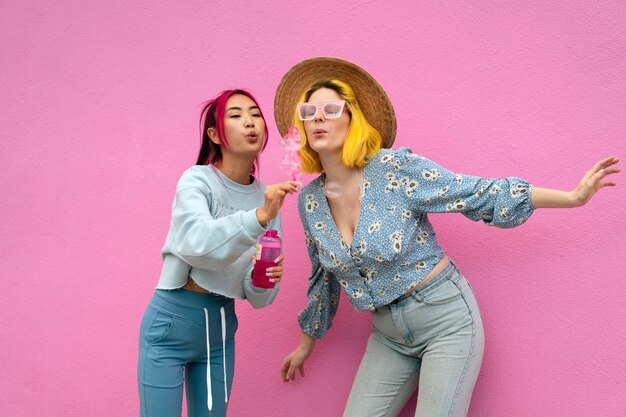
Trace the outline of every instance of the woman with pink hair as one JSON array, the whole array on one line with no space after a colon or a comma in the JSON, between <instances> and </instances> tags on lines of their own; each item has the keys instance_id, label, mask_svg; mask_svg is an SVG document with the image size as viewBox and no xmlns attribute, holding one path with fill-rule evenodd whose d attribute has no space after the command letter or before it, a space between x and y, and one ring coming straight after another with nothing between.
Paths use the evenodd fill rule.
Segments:
<instances>
[{"instance_id":1,"label":"woman with pink hair","mask_svg":"<svg viewBox=\"0 0 626 417\"><path fill-rule=\"evenodd\" d=\"M205 104L201 113L202 143L196 165L185 171L179 180L173 204L170 228L162 251L163 268L154 294L144 314L140 330L139 347L138 382L142 417L169 417L181 415L183 389L185 385L189 417L212 416L225 416L234 372L234 336L238 325L234 299L247 299L256 309L269 305L276 297L278 286L270 289L258 288L251 283L252 262L257 240L268 229L280 230L279 210L287 194L296 191L296 184L293 180L264 187L254 175L259 153L265 148L268 133L264 118L256 100L248 91L240 90L226 90ZM271 281L278 284L284 271L280 265L266 269ZM275 262L282 262L282 254Z\"/></svg>"}]
</instances>

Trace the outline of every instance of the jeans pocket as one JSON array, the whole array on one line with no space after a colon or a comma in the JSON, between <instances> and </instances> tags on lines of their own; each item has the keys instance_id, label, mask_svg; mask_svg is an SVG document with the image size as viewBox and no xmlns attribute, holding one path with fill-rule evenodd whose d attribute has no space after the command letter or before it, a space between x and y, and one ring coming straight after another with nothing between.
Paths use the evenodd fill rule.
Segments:
<instances>
[{"instance_id":1,"label":"jeans pocket","mask_svg":"<svg viewBox=\"0 0 626 417\"><path fill-rule=\"evenodd\" d=\"M462 293L458 286L453 281L446 279L439 285L438 285L426 294L422 295L424 304L429 305L438 305L447 304L459 299L462 297Z\"/></svg>"},{"instance_id":2,"label":"jeans pocket","mask_svg":"<svg viewBox=\"0 0 626 417\"><path fill-rule=\"evenodd\" d=\"M169 333L173 325L174 321L174 317L163 312L159 310L154 310L150 309L153 313L153 317L150 326L147 330L146 335L146 341L151 345L156 343L164 339Z\"/></svg>"},{"instance_id":3,"label":"jeans pocket","mask_svg":"<svg viewBox=\"0 0 626 417\"><path fill-rule=\"evenodd\" d=\"M474 299L472 300L471 301L472 305L476 307L475 308L479 313L479 314L482 319L482 313L479 308L478 305L477 299L474 291L469 281L470 280L465 279L464 281L467 285L467 287L471 296Z\"/></svg>"}]
</instances>

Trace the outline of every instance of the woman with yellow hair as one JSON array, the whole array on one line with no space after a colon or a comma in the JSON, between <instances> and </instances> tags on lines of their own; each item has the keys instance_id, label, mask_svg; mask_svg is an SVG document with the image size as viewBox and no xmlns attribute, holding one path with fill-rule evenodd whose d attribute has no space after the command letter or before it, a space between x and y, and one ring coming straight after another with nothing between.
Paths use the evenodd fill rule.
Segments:
<instances>
[{"instance_id":1,"label":"woman with yellow hair","mask_svg":"<svg viewBox=\"0 0 626 417\"><path fill-rule=\"evenodd\" d=\"M605 176L618 172L616 157L597 162L572 192L535 187L520 178L491 179L453 173L406 148L389 149L395 137L396 123L393 108L381 86L363 69L348 62L332 58L315 58L298 63L282 79L275 97L275 118L283 136L294 122L302 133L301 169L322 174L303 188L299 196L299 208L312 268L309 280L307 305L298 317L302 333L299 346L284 359L281 369L284 382L294 380L296 368L303 375L303 363L312 353L316 339L322 338L332 324L342 288L355 309L372 312L373 328L344 412L345 417L397 416L419 384L416 417L457 417L466 415L483 356L484 338L481 316L471 286L438 243L427 215L432 212L460 213L473 220L504 228L515 227L525 222L536 208L583 206L600 188L616 184L604 181Z\"/></svg>"}]
</instances>

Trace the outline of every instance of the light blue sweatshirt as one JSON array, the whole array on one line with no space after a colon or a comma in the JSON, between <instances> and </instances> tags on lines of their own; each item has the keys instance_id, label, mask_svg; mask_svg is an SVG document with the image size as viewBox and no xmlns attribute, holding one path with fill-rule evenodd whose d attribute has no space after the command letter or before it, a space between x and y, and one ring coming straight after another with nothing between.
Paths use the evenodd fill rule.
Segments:
<instances>
[{"instance_id":1,"label":"light blue sweatshirt","mask_svg":"<svg viewBox=\"0 0 626 417\"><path fill-rule=\"evenodd\" d=\"M252 264L250 259L255 253L256 241L266 230L258 222L255 209L263 205L265 186L256 179L249 185L239 184L231 180L212 165L202 166L198 165L187 169L179 180L173 205L170 228L161 254L164 262L157 288L163 290L179 289L186 284L189 275L201 288L232 298L247 299L254 308L260 308L270 304L278 292L278 285L273 289L254 288L251 283ZM268 223L268 229L281 230L280 215Z\"/></svg>"}]
</instances>

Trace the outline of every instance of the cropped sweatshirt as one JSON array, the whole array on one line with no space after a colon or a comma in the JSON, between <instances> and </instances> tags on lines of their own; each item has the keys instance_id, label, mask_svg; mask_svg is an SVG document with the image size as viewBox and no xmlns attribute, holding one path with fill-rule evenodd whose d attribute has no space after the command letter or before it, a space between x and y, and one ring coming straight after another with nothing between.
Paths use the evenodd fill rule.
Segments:
<instances>
[{"instance_id":1,"label":"cropped sweatshirt","mask_svg":"<svg viewBox=\"0 0 626 417\"><path fill-rule=\"evenodd\" d=\"M254 176L250 185L242 185L231 180L212 165L196 165L185 171L179 180L173 204L170 228L162 250L163 266L156 289L162 290L178 289L185 285L189 276L204 289L230 298L247 299L254 308L260 308L270 304L274 300L279 288L263 289L252 286L251 281L252 264L251 259L255 252L256 241L266 230L257 220L256 209L264 204L264 186ZM267 229L281 230L280 215L267 224Z\"/></svg>"}]
</instances>

